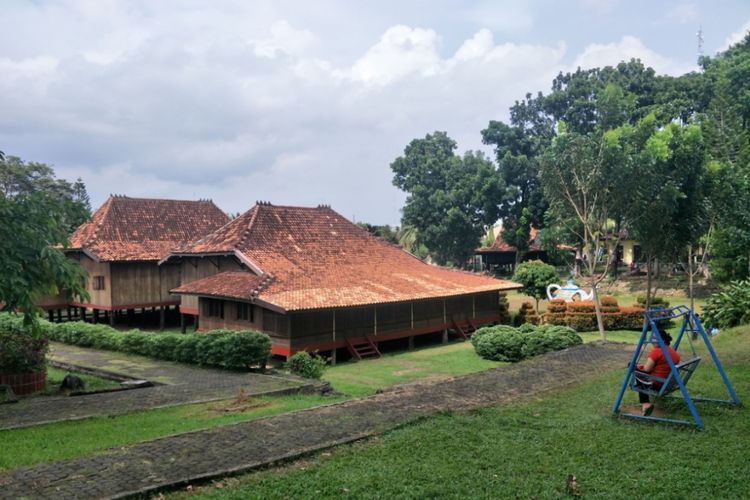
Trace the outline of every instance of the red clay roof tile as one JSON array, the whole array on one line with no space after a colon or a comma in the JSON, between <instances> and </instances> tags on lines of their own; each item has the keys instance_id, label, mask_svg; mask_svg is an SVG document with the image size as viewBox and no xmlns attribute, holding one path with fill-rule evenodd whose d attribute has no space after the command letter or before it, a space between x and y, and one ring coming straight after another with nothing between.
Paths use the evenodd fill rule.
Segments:
<instances>
[{"instance_id":1,"label":"red clay roof tile","mask_svg":"<svg viewBox=\"0 0 750 500\"><path fill-rule=\"evenodd\" d=\"M373 236L328 207L308 208L275 206L260 203L241 216L209 235L173 253L179 255L222 253L236 253L244 261L252 263L263 277L272 277L259 290L257 298L288 311L294 310L350 306L451 296L486 291L514 289L521 285L485 276L426 264L398 247ZM221 296L252 300L247 290L256 284L257 277L249 272L245 282L233 273L218 275L232 279L212 277L183 285L174 291L178 293Z\"/></svg>"},{"instance_id":2,"label":"red clay roof tile","mask_svg":"<svg viewBox=\"0 0 750 500\"><path fill-rule=\"evenodd\" d=\"M111 196L93 215L90 221L80 226L71 237L69 250L84 250L101 261L141 261L160 260L176 248L197 239L229 222L229 217L211 201L198 201L133 198L122 196Z\"/></svg>"}]
</instances>

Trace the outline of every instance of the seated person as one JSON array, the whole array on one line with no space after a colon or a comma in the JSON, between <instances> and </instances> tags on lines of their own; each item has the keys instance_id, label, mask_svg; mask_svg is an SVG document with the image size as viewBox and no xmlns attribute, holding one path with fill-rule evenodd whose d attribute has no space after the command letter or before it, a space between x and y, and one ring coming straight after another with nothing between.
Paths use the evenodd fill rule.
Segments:
<instances>
[{"instance_id":1,"label":"seated person","mask_svg":"<svg viewBox=\"0 0 750 500\"><path fill-rule=\"evenodd\" d=\"M639 378L638 373L647 373L653 376L665 379L670 375L670 366L662 350L658 345L654 345L645 364L636 366L636 384L642 388L648 388L658 390L661 386L661 382L647 378ZM658 330L657 334L660 336L666 346L669 355L675 365L680 362L680 355L670 346L672 338L668 333L662 330ZM643 415L648 416L653 412L654 406L650 401L649 394L639 393L639 399L642 406Z\"/></svg>"}]
</instances>

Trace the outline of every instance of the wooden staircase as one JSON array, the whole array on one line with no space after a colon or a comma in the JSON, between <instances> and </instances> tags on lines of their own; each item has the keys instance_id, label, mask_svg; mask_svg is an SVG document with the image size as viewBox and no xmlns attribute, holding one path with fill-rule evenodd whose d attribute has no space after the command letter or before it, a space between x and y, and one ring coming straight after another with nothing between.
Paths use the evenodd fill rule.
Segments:
<instances>
[{"instance_id":1,"label":"wooden staircase","mask_svg":"<svg viewBox=\"0 0 750 500\"><path fill-rule=\"evenodd\" d=\"M369 337L365 336L362 342L353 343L348 339L346 339L347 348L354 359L361 360L367 358L377 358L381 357L381 353L375 343L371 341Z\"/></svg>"},{"instance_id":2,"label":"wooden staircase","mask_svg":"<svg viewBox=\"0 0 750 500\"><path fill-rule=\"evenodd\" d=\"M477 330L478 326L472 319L467 319L468 325L462 327L454 320L452 324L452 328L460 338L462 338L466 340L470 339L474 332Z\"/></svg>"}]
</instances>

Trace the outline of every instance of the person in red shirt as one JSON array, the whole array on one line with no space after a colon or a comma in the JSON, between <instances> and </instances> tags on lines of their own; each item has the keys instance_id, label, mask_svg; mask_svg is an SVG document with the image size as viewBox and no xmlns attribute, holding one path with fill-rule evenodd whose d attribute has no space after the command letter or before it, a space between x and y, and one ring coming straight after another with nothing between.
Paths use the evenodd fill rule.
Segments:
<instances>
[{"instance_id":1,"label":"person in red shirt","mask_svg":"<svg viewBox=\"0 0 750 500\"><path fill-rule=\"evenodd\" d=\"M642 379L638 379L638 372L647 373L655 377L666 379L670 373L670 366L661 348L655 344L649 354L645 364L636 366L636 384L640 387L649 388L658 390L661 386L661 382L656 380ZM680 357L678 353L670 346L672 338L668 333L658 329L658 333L666 346L668 354L675 365L679 363ZM653 412L654 406L650 401L649 394L639 393L639 400L642 406L643 415L648 416Z\"/></svg>"}]
</instances>

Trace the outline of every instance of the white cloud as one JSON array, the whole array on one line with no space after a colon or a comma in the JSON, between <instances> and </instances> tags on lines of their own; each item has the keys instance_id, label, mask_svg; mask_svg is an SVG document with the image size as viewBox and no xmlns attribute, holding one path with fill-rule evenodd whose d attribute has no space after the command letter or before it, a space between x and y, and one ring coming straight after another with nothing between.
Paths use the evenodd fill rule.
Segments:
<instances>
[{"instance_id":1,"label":"white cloud","mask_svg":"<svg viewBox=\"0 0 750 500\"><path fill-rule=\"evenodd\" d=\"M305 29L300 30L296 29L286 20L280 20L273 23L270 28L270 34L267 38L249 41L254 47L254 51L256 55L269 58L274 58L281 54L296 56L302 55L310 49L317 40L313 33Z\"/></svg>"},{"instance_id":2,"label":"white cloud","mask_svg":"<svg viewBox=\"0 0 750 500\"><path fill-rule=\"evenodd\" d=\"M750 18L739 30L733 33L726 38L723 45L719 50L719 52L725 51L731 46L736 44L743 40L750 30Z\"/></svg>"},{"instance_id":3,"label":"white cloud","mask_svg":"<svg viewBox=\"0 0 750 500\"><path fill-rule=\"evenodd\" d=\"M575 60L573 67L589 68L594 67L615 66L622 61L627 61L634 58L642 61L644 65L654 68L657 73L677 75L696 69L692 66L682 63L661 55L645 46L639 38L632 36L624 36L619 42L604 44L589 44Z\"/></svg>"},{"instance_id":4,"label":"white cloud","mask_svg":"<svg viewBox=\"0 0 750 500\"><path fill-rule=\"evenodd\" d=\"M369 84L385 85L411 74L417 74L425 76L433 75L439 71L440 59L438 52L439 38L433 30L428 30L400 25L389 28L382 36L378 43L374 45L358 60L354 64L349 73L350 77L354 80Z\"/></svg>"},{"instance_id":5,"label":"white cloud","mask_svg":"<svg viewBox=\"0 0 750 500\"><path fill-rule=\"evenodd\" d=\"M385 16L384 11L332 0L313 5L283 0L224 0L210 4L197 0L130 1L60 0L56 2L8 4L0 37L0 148L7 153L53 164L61 177L83 177L96 205L110 193L181 198L212 197L225 211L244 211L257 200L303 205L330 204L346 216L377 223L397 223L405 195L392 187L389 165L412 139L437 130L445 130L458 142L460 150L482 148L480 132L492 120L507 120L509 107L528 92L547 91L554 76L574 61L584 67L599 66L638 56L661 72L679 73L679 64L645 46L638 38L626 37L615 43L589 46L575 58L564 41L522 42L508 36L536 27L531 6L521 2L481 3L457 7L458 3L439 4L428 13L451 11L442 26L430 16L415 15L417 6L390 4L397 15Z\"/></svg>"}]
</instances>

